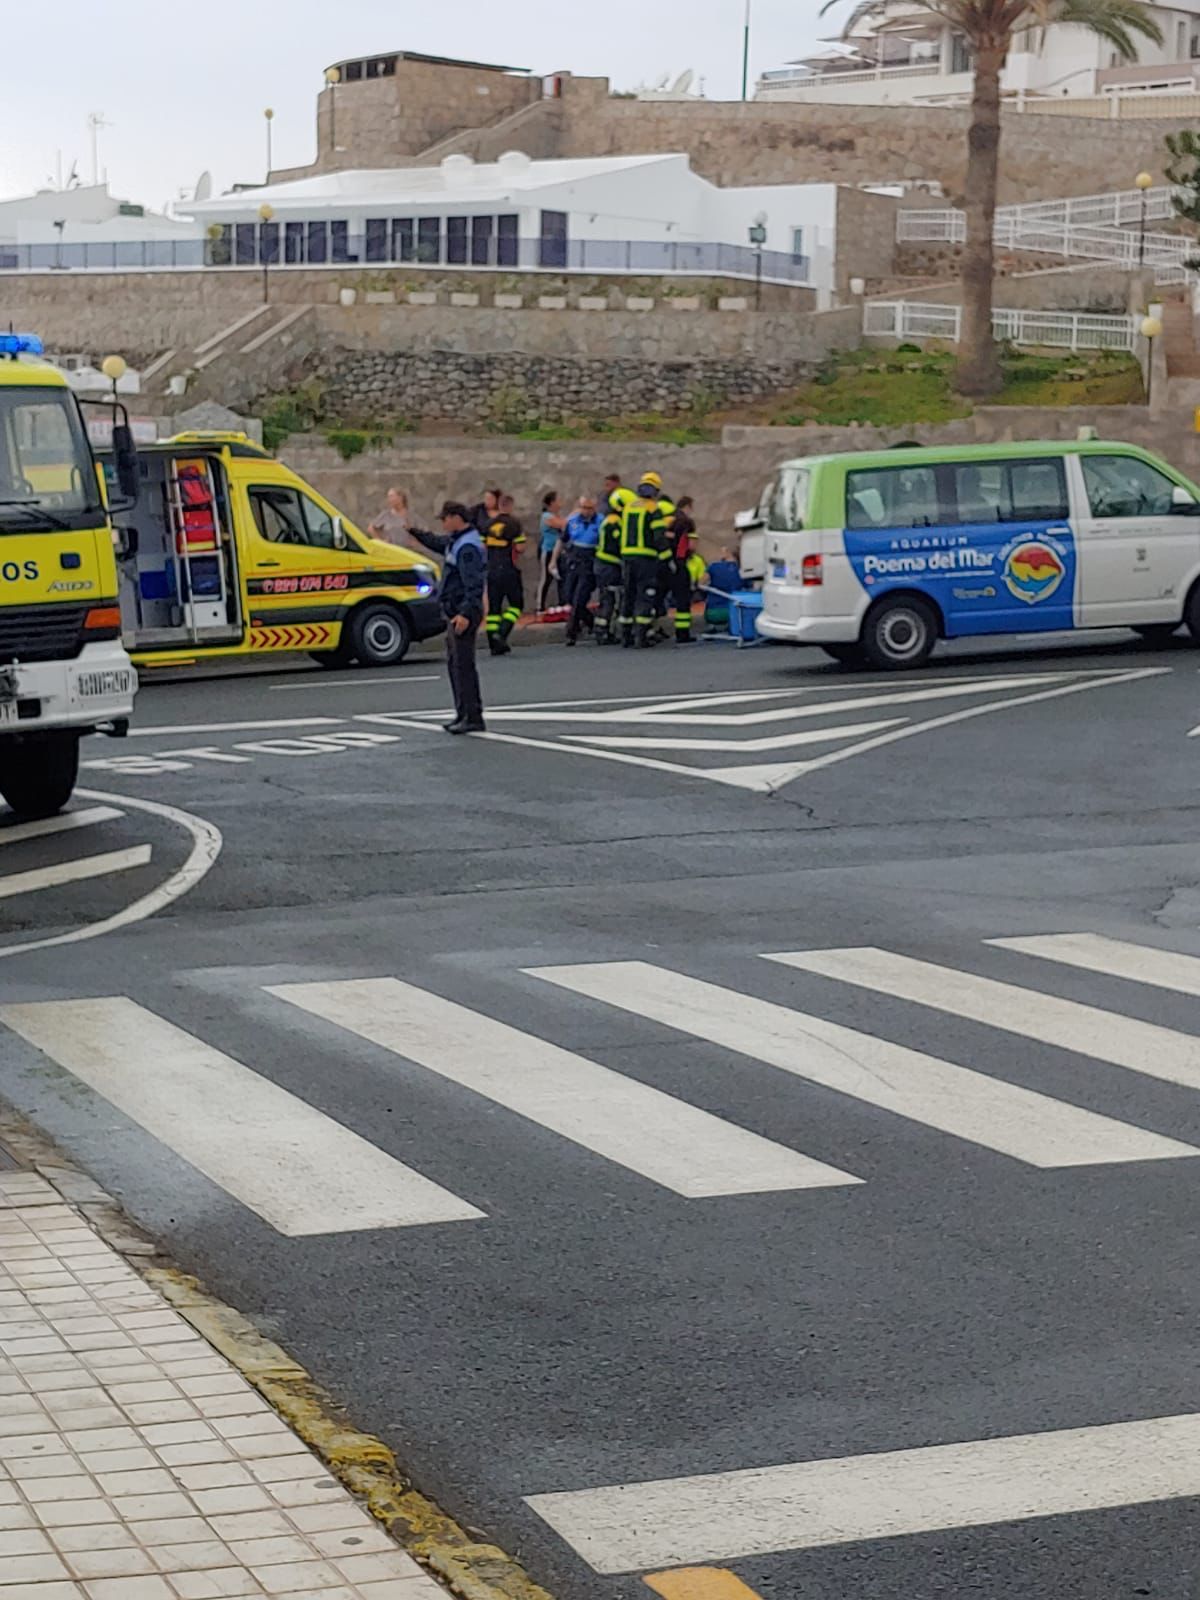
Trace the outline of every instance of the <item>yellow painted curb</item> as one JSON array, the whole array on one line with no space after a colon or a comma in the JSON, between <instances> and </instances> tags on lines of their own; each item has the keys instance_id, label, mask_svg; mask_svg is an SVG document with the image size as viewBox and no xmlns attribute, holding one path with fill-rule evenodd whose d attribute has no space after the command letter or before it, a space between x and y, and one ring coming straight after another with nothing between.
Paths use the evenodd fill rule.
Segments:
<instances>
[{"instance_id":1,"label":"yellow painted curb","mask_svg":"<svg viewBox=\"0 0 1200 1600\"><path fill-rule=\"evenodd\" d=\"M707 1568L689 1568L669 1571L646 1576L643 1580L646 1585L665 1600L762 1600L734 1574L725 1569Z\"/></svg>"},{"instance_id":2,"label":"yellow painted curb","mask_svg":"<svg viewBox=\"0 0 1200 1600\"><path fill-rule=\"evenodd\" d=\"M172 1268L157 1266L142 1269L145 1277L256 1388L291 1428L328 1464L332 1473L353 1493L405 1549L464 1600L553 1600L549 1593L534 1582L517 1561L496 1546L479 1542L405 1479L389 1447L338 1419L333 1401L301 1366L259 1333L243 1316L204 1292L197 1280Z\"/></svg>"}]
</instances>

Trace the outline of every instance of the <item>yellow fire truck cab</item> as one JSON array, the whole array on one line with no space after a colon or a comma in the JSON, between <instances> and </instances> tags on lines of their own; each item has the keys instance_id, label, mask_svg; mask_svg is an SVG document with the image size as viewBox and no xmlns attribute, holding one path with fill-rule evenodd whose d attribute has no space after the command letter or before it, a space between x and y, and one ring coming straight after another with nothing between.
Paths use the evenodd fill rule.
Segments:
<instances>
[{"instance_id":1,"label":"yellow fire truck cab","mask_svg":"<svg viewBox=\"0 0 1200 1600\"><path fill-rule=\"evenodd\" d=\"M443 631L436 595L438 574L429 557L368 537L295 473L242 434L196 432L138 448L139 491L133 507L118 519L123 533L119 596L125 641L136 663L146 666L188 666L204 659L304 651L327 666L388 666L401 661L412 643Z\"/></svg>"},{"instance_id":2,"label":"yellow fire truck cab","mask_svg":"<svg viewBox=\"0 0 1200 1600\"><path fill-rule=\"evenodd\" d=\"M80 735L95 732L123 735L132 712L138 677L121 642L114 535L104 488L78 404L61 371L40 360L42 342L32 335L0 334L0 793L19 816L41 817L61 809L71 795L77 777ZM131 432L116 408L113 432L117 484L128 494L136 469Z\"/></svg>"}]
</instances>

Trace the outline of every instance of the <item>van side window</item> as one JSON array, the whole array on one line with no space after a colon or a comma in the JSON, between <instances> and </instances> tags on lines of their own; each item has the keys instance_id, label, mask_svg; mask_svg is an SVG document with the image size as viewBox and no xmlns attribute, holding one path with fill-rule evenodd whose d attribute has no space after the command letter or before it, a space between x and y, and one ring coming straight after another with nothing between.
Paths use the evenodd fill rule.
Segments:
<instances>
[{"instance_id":1,"label":"van side window","mask_svg":"<svg viewBox=\"0 0 1200 1600\"><path fill-rule=\"evenodd\" d=\"M1112 519L1169 515L1172 511L1174 483L1166 475L1142 460L1128 456L1087 454L1080 457L1092 517L1099 519Z\"/></svg>"},{"instance_id":2,"label":"van side window","mask_svg":"<svg viewBox=\"0 0 1200 1600\"><path fill-rule=\"evenodd\" d=\"M250 503L258 530L263 539L272 543L334 549L333 519L309 497L292 488L277 486L261 486L248 489Z\"/></svg>"},{"instance_id":3,"label":"van side window","mask_svg":"<svg viewBox=\"0 0 1200 1600\"><path fill-rule=\"evenodd\" d=\"M848 472L846 482L846 528L853 530L929 527L938 525L941 519L935 470L928 466L899 466Z\"/></svg>"},{"instance_id":4,"label":"van side window","mask_svg":"<svg viewBox=\"0 0 1200 1600\"><path fill-rule=\"evenodd\" d=\"M944 521L973 525L1002 524L1017 522L1065 520L1069 514L1064 467L1060 458L1009 461L989 459L955 463L948 468L953 486L954 507L948 509Z\"/></svg>"}]
</instances>

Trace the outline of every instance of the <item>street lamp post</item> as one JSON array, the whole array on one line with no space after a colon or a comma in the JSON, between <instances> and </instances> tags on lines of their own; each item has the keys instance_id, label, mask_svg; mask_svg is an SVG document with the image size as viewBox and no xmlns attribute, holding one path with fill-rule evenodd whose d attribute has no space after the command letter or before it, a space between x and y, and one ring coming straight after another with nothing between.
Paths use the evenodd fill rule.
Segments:
<instances>
[{"instance_id":1,"label":"street lamp post","mask_svg":"<svg viewBox=\"0 0 1200 1600\"><path fill-rule=\"evenodd\" d=\"M1148 315L1141 320L1140 331L1147 342L1146 391L1146 402L1148 413L1151 407L1153 392L1154 342L1163 332L1163 324L1156 316Z\"/></svg>"},{"instance_id":2,"label":"street lamp post","mask_svg":"<svg viewBox=\"0 0 1200 1600\"><path fill-rule=\"evenodd\" d=\"M1154 181L1152 175L1145 171L1140 171L1135 178L1135 186L1140 192L1140 217L1138 263L1140 267L1144 265L1145 257L1145 240L1147 213L1147 193Z\"/></svg>"},{"instance_id":3,"label":"street lamp post","mask_svg":"<svg viewBox=\"0 0 1200 1600\"><path fill-rule=\"evenodd\" d=\"M274 216L273 207L266 202L259 207L258 216L260 220L259 239L259 248L263 271L263 304L269 304L269 268L274 236L269 230Z\"/></svg>"},{"instance_id":4,"label":"street lamp post","mask_svg":"<svg viewBox=\"0 0 1200 1600\"><path fill-rule=\"evenodd\" d=\"M741 99L743 103L747 101L748 96L752 11L752 0L746 0L743 35L743 51Z\"/></svg>"},{"instance_id":5,"label":"street lamp post","mask_svg":"<svg viewBox=\"0 0 1200 1600\"><path fill-rule=\"evenodd\" d=\"M329 67L325 73L325 81L329 90L329 116L330 136L329 145L331 154L337 150L336 134L336 89L341 77L340 70L336 67Z\"/></svg>"},{"instance_id":6,"label":"street lamp post","mask_svg":"<svg viewBox=\"0 0 1200 1600\"><path fill-rule=\"evenodd\" d=\"M101 367L102 374L112 383L112 389L114 412L114 422L116 417L116 407L118 403L118 384L127 372L127 363L123 357L114 354L104 358Z\"/></svg>"},{"instance_id":7,"label":"street lamp post","mask_svg":"<svg viewBox=\"0 0 1200 1600\"><path fill-rule=\"evenodd\" d=\"M275 114L273 108L266 108L263 113L265 121L266 133L266 163L267 181L270 182L270 178L273 167L273 122Z\"/></svg>"},{"instance_id":8,"label":"street lamp post","mask_svg":"<svg viewBox=\"0 0 1200 1600\"><path fill-rule=\"evenodd\" d=\"M766 216L760 214L749 229L749 239L756 252L755 293L755 311L761 310L762 295L763 251L767 239Z\"/></svg>"}]
</instances>

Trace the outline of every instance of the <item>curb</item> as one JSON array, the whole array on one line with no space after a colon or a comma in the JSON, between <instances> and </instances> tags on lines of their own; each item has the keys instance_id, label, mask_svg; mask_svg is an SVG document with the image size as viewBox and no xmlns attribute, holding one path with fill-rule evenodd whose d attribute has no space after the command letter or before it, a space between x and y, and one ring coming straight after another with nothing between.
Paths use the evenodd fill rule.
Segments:
<instances>
[{"instance_id":1,"label":"curb","mask_svg":"<svg viewBox=\"0 0 1200 1600\"><path fill-rule=\"evenodd\" d=\"M409 1555L463 1600L554 1600L510 1554L475 1538L408 1480L389 1446L356 1429L339 1415L339 1407L321 1385L280 1347L264 1337L245 1316L209 1293L198 1280L168 1263L158 1245L131 1223L117 1202L58 1151L53 1142L13 1110L0 1110L0 1145L50 1183L212 1346L221 1352Z\"/></svg>"}]
</instances>

